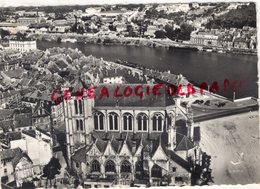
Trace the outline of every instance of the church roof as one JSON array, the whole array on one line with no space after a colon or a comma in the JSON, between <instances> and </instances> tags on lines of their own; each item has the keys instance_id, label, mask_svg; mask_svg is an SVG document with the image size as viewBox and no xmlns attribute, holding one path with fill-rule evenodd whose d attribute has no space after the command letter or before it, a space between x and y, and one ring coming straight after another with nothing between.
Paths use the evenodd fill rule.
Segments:
<instances>
[{"instance_id":1,"label":"church roof","mask_svg":"<svg viewBox=\"0 0 260 189\"><path fill-rule=\"evenodd\" d=\"M170 155L171 160L175 162L189 172L191 172L191 164L176 154L175 152L168 150L168 154Z\"/></svg>"},{"instance_id":2,"label":"church roof","mask_svg":"<svg viewBox=\"0 0 260 189\"><path fill-rule=\"evenodd\" d=\"M95 131L91 134L94 141L90 147L84 147L75 152L75 153L72 157L73 160L77 162L86 162L86 158L88 151L92 149L94 145L98 148L101 153L104 154L110 144L111 148L118 154L120 153L124 145L126 144L131 154L134 155L139 147L142 145L142 150L148 150L150 157L153 157L155 159L162 157L162 156L157 157L159 148L159 152L163 152L169 158L176 163L181 166L186 170L190 172L191 165L186 161L179 156L173 151L167 149L168 139L168 133L154 133L150 134L146 133L127 133L125 132L121 133L115 132L111 132L107 133L99 131ZM193 145L187 137L183 136L183 138L180 143L178 148L182 149L184 144L184 148L189 148ZM157 154L156 157L153 155Z\"/></svg>"},{"instance_id":3,"label":"church roof","mask_svg":"<svg viewBox=\"0 0 260 189\"><path fill-rule=\"evenodd\" d=\"M183 135L183 136L181 140L177 145L175 149L177 151L184 151L194 148L194 146L192 142L187 136Z\"/></svg>"},{"instance_id":4,"label":"church roof","mask_svg":"<svg viewBox=\"0 0 260 189\"><path fill-rule=\"evenodd\" d=\"M72 157L71 157L74 161L78 162L82 162L85 163L86 161L86 154L87 150L85 145L84 147L83 147L76 151Z\"/></svg>"},{"instance_id":5,"label":"church roof","mask_svg":"<svg viewBox=\"0 0 260 189\"><path fill-rule=\"evenodd\" d=\"M97 146L101 152L105 152L104 151L107 145L108 141L111 141L112 148L118 153L119 153L125 140L128 147L130 151L134 154L138 148L141 144L141 142L143 146L149 145L153 146L152 151L152 155L156 150L159 144L159 142L158 138L161 137L161 141L163 148L166 148L168 141L167 133L155 133L151 134L145 133L133 133L121 132L123 133L115 132L107 132L107 133L103 131L94 131L92 134L93 138L97 140Z\"/></svg>"},{"instance_id":6,"label":"church roof","mask_svg":"<svg viewBox=\"0 0 260 189\"><path fill-rule=\"evenodd\" d=\"M140 85L141 84L107 84L105 85L98 85L96 89L95 90L95 107L111 106L116 107L114 106L129 107L166 107L166 106L174 104L173 100L168 94L165 86L160 87L159 90L160 95L154 95L152 92L154 85L144 84ZM114 95L114 91L115 93L117 87L119 87L118 94L123 94L123 92L126 86L128 86L132 89L133 93L128 97L115 97ZM142 99L134 93L135 89L138 85L142 86L141 87L138 91L138 92L143 91L143 95ZM109 95L109 97L105 96L101 97L100 95L103 88L107 88ZM147 87L150 87L150 92L148 96L146 92Z\"/></svg>"}]
</instances>

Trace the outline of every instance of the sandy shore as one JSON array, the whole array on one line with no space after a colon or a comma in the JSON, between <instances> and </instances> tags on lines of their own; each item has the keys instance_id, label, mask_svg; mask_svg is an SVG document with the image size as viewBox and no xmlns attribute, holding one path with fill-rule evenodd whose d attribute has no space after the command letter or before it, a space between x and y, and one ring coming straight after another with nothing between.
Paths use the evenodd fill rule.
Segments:
<instances>
[{"instance_id":1,"label":"sandy shore","mask_svg":"<svg viewBox=\"0 0 260 189\"><path fill-rule=\"evenodd\" d=\"M260 183L260 153L259 122L259 114L258 110L253 112L250 112L227 117L220 118L202 122L199 123L201 130L201 147L203 151L212 156L212 163L211 167L213 172L212 173L214 178L215 184L239 184Z\"/></svg>"}]
</instances>

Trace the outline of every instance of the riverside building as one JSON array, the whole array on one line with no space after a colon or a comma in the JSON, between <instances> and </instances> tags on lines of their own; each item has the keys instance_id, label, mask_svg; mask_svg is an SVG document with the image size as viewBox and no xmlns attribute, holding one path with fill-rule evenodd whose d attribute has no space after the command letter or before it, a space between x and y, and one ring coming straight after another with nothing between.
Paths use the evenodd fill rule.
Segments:
<instances>
[{"instance_id":1,"label":"riverside building","mask_svg":"<svg viewBox=\"0 0 260 189\"><path fill-rule=\"evenodd\" d=\"M20 40L14 39L16 40L10 40L9 43L9 49L14 50L16 50L20 52L27 52L32 50L36 50L37 49L36 40L32 40L26 39Z\"/></svg>"}]
</instances>

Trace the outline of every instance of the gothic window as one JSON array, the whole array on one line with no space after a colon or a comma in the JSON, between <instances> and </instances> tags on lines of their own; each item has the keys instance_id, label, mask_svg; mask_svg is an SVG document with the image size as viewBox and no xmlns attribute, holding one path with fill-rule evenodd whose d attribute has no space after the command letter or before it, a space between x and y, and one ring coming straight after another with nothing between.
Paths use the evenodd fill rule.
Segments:
<instances>
[{"instance_id":1,"label":"gothic window","mask_svg":"<svg viewBox=\"0 0 260 189\"><path fill-rule=\"evenodd\" d=\"M83 104L82 100L74 100L75 114L83 114Z\"/></svg>"},{"instance_id":2,"label":"gothic window","mask_svg":"<svg viewBox=\"0 0 260 189\"><path fill-rule=\"evenodd\" d=\"M140 172L144 170L143 169L142 160L141 162L140 160L136 162L136 172Z\"/></svg>"},{"instance_id":3,"label":"gothic window","mask_svg":"<svg viewBox=\"0 0 260 189\"><path fill-rule=\"evenodd\" d=\"M133 117L130 113L127 113L123 114L123 130L126 131L132 131L133 125Z\"/></svg>"},{"instance_id":4,"label":"gothic window","mask_svg":"<svg viewBox=\"0 0 260 189\"><path fill-rule=\"evenodd\" d=\"M170 113L167 118L168 120L168 124L169 126L173 126L174 122L173 124L174 118L174 116Z\"/></svg>"},{"instance_id":5,"label":"gothic window","mask_svg":"<svg viewBox=\"0 0 260 189\"><path fill-rule=\"evenodd\" d=\"M83 120L79 120L80 126L80 130L83 131L84 130L83 127Z\"/></svg>"},{"instance_id":6,"label":"gothic window","mask_svg":"<svg viewBox=\"0 0 260 189\"><path fill-rule=\"evenodd\" d=\"M116 172L115 164L112 160L108 160L105 165L105 172Z\"/></svg>"},{"instance_id":7,"label":"gothic window","mask_svg":"<svg viewBox=\"0 0 260 189\"><path fill-rule=\"evenodd\" d=\"M78 114L78 105L77 100L74 100L75 114Z\"/></svg>"},{"instance_id":8,"label":"gothic window","mask_svg":"<svg viewBox=\"0 0 260 189\"><path fill-rule=\"evenodd\" d=\"M110 112L108 116L109 120L109 130L118 130L118 115L116 113L112 112L111 113Z\"/></svg>"},{"instance_id":9,"label":"gothic window","mask_svg":"<svg viewBox=\"0 0 260 189\"><path fill-rule=\"evenodd\" d=\"M83 131L84 129L83 120L81 119L76 119L76 127L77 131Z\"/></svg>"},{"instance_id":10,"label":"gothic window","mask_svg":"<svg viewBox=\"0 0 260 189\"><path fill-rule=\"evenodd\" d=\"M152 119L153 125L153 131L162 131L163 127L163 115L160 113L155 113Z\"/></svg>"},{"instance_id":11,"label":"gothic window","mask_svg":"<svg viewBox=\"0 0 260 189\"><path fill-rule=\"evenodd\" d=\"M79 121L80 120L76 119L76 128L78 132L79 130Z\"/></svg>"},{"instance_id":12,"label":"gothic window","mask_svg":"<svg viewBox=\"0 0 260 189\"><path fill-rule=\"evenodd\" d=\"M181 177L175 177L175 182L178 183L183 183L183 178Z\"/></svg>"},{"instance_id":13,"label":"gothic window","mask_svg":"<svg viewBox=\"0 0 260 189\"><path fill-rule=\"evenodd\" d=\"M83 107L82 100L78 100L79 106L79 113L82 114L83 112Z\"/></svg>"},{"instance_id":14,"label":"gothic window","mask_svg":"<svg viewBox=\"0 0 260 189\"><path fill-rule=\"evenodd\" d=\"M104 114L100 112L95 112L94 115L94 126L95 130L104 130Z\"/></svg>"},{"instance_id":15,"label":"gothic window","mask_svg":"<svg viewBox=\"0 0 260 189\"><path fill-rule=\"evenodd\" d=\"M100 163L96 160L94 160L91 164L91 172L100 172Z\"/></svg>"},{"instance_id":16,"label":"gothic window","mask_svg":"<svg viewBox=\"0 0 260 189\"><path fill-rule=\"evenodd\" d=\"M162 177L162 170L159 166L155 164L152 168L151 172L151 176L153 177L160 178Z\"/></svg>"},{"instance_id":17,"label":"gothic window","mask_svg":"<svg viewBox=\"0 0 260 189\"><path fill-rule=\"evenodd\" d=\"M148 121L148 117L147 115L143 113L139 113L137 116L138 130L139 131L147 131Z\"/></svg>"},{"instance_id":18,"label":"gothic window","mask_svg":"<svg viewBox=\"0 0 260 189\"><path fill-rule=\"evenodd\" d=\"M121 171L122 172L127 173L131 173L131 164L128 162L130 161L124 160L121 165L121 169L120 167Z\"/></svg>"}]
</instances>

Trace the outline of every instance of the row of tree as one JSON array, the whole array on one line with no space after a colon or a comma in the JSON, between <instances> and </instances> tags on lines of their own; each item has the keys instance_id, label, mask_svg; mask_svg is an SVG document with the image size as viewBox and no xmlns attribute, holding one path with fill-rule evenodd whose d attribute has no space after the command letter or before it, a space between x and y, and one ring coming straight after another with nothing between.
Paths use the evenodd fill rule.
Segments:
<instances>
[{"instance_id":1,"label":"row of tree","mask_svg":"<svg viewBox=\"0 0 260 189\"><path fill-rule=\"evenodd\" d=\"M218 17L215 17L213 14L213 19L208 22L205 26L205 27L210 29L231 28L241 28L244 26L256 27L256 10L255 3L251 3L248 5L243 5L237 9L230 10L229 12L225 14Z\"/></svg>"},{"instance_id":2,"label":"row of tree","mask_svg":"<svg viewBox=\"0 0 260 189\"><path fill-rule=\"evenodd\" d=\"M172 40L190 40L190 35L193 30L194 30L193 26L192 26L188 24L184 23L182 24L181 24L180 28L173 29L173 27L169 25L166 25L164 29L165 30L157 30L155 33L155 38L168 38Z\"/></svg>"}]
</instances>

